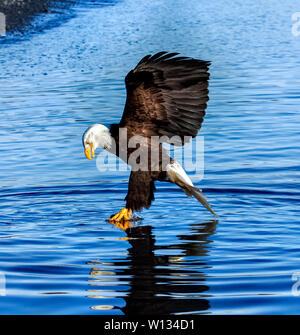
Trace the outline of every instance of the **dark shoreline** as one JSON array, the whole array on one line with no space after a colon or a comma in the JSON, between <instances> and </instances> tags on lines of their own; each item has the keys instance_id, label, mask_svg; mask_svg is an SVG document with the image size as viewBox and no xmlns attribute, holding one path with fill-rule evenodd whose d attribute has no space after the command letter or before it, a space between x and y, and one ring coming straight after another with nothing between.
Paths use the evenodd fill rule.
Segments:
<instances>
[{"instance_id":1,"label":"dark shoreline","mask_svg":"<svg viewBox=\"0 0 300 335\"><path fill-rule=\"evenodd\" d=\"M0 13L4 14L6 18L6 31L12 31L20 29L24 26L29 23L31 18L38 14L43 13L51 13L51 10L70 7L72 5L77 1L75 0L0 0Z\"/></svg>"}]
</instances>

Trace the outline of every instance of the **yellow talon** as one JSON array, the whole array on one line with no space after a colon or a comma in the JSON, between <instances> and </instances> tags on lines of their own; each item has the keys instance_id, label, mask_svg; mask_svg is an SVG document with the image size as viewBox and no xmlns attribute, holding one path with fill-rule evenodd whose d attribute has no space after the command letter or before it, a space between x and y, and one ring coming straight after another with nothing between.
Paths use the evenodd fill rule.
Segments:
<instances>
[{"instance_id":1,"label":"yellow talon","mask_svg":"<svg viewBox=\"0 0 300 335\"><path fill-rule=\"evenodd\" d=\"M132 210L125 207L120 212L116 214L108 220L111 222L115 222L116 221L118 222L122 221L126 221L130 220L132 212Z\"/></svg>"}]
</instances>

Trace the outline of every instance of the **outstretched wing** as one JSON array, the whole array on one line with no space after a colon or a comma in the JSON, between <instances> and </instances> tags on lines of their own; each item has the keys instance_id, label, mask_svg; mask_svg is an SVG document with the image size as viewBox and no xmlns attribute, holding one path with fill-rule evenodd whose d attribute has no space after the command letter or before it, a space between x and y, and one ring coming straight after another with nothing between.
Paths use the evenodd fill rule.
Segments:
<instances>
[{"instance_id":1,"label":"outstretched wing","mask_svg":"<svg viewBox=\"0 0 300 335\"><path fill-rule=\"evenodd\" d=\"M209 75L208 70L209 62L185 57L177 57L178 53L172 53L160 52L152 56L150 54L142 59L135 68L128 73L125 79L127 93L127 97L124 112L120 124L121 127L131 128L135 135L150 136L161 136L165 135L169 137L179 136L182 141L185 136L195 137L200 129L204 117L208 99L208 85Z\"/></svg>"}]
</instances>

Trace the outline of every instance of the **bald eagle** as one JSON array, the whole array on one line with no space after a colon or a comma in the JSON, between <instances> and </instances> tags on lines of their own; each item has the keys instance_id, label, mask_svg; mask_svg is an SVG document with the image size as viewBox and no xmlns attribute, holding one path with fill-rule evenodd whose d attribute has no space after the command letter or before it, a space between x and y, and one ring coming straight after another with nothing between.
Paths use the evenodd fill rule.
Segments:
<instances>
[{"instance_id":1,"label":"bald eagle","mask_svg":"<svg viewBox=\"0 0 300 335\"><path fill-rule=\"evenodd\" d=\"M137 66L127 74L125 80L127 95L124 111L120 123L110 125L110 129L100 124L91 125L83 134L83 142L86 158L91 159L95 156L94 152L99 147L115 154L132 167L129 182L128 193L125 199L126 205L121 211L110 218L110 222L130 221L133 211L140 211L144 208L149 208L154 199L155 181L171 182L181 187L188 196L193 196L209 210L212 214L216 215L210 206L201 190L195 187L180 164L169 156L162 144L166 142L177 146L183 145L189 139L196 136L202 124L208 99L209 62L181 56L177 53L168 53L164 51L152 55L148 55L141 59ZM137 147L128 145L133 138L138 138L139 157L133 156L138 159L130 159ZM141 165L141 152L145 158Z\"/></svg>"}]
</instances>

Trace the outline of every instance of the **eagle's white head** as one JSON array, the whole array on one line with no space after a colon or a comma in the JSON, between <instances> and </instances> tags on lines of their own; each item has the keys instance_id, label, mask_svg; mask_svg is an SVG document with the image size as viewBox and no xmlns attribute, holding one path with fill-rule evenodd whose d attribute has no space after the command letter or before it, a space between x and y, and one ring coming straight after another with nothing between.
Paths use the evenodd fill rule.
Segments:
<instances>
[{"instance_id":1,"label":"eagle's white head","mask_svg":"<svg viewBox=\"0 0 300 335\"><path fill-rule=\"evenodd\" d=\"M85 150L85 154L88 159L92 160L92 157L95 157L95 150L99 147L100 147L109 151L112 147L113 139L109 130L107 127L101 124L95 124L90 127L84 132L82 140L83 140L83 145Z\"/></svg>"}]
</instances>

